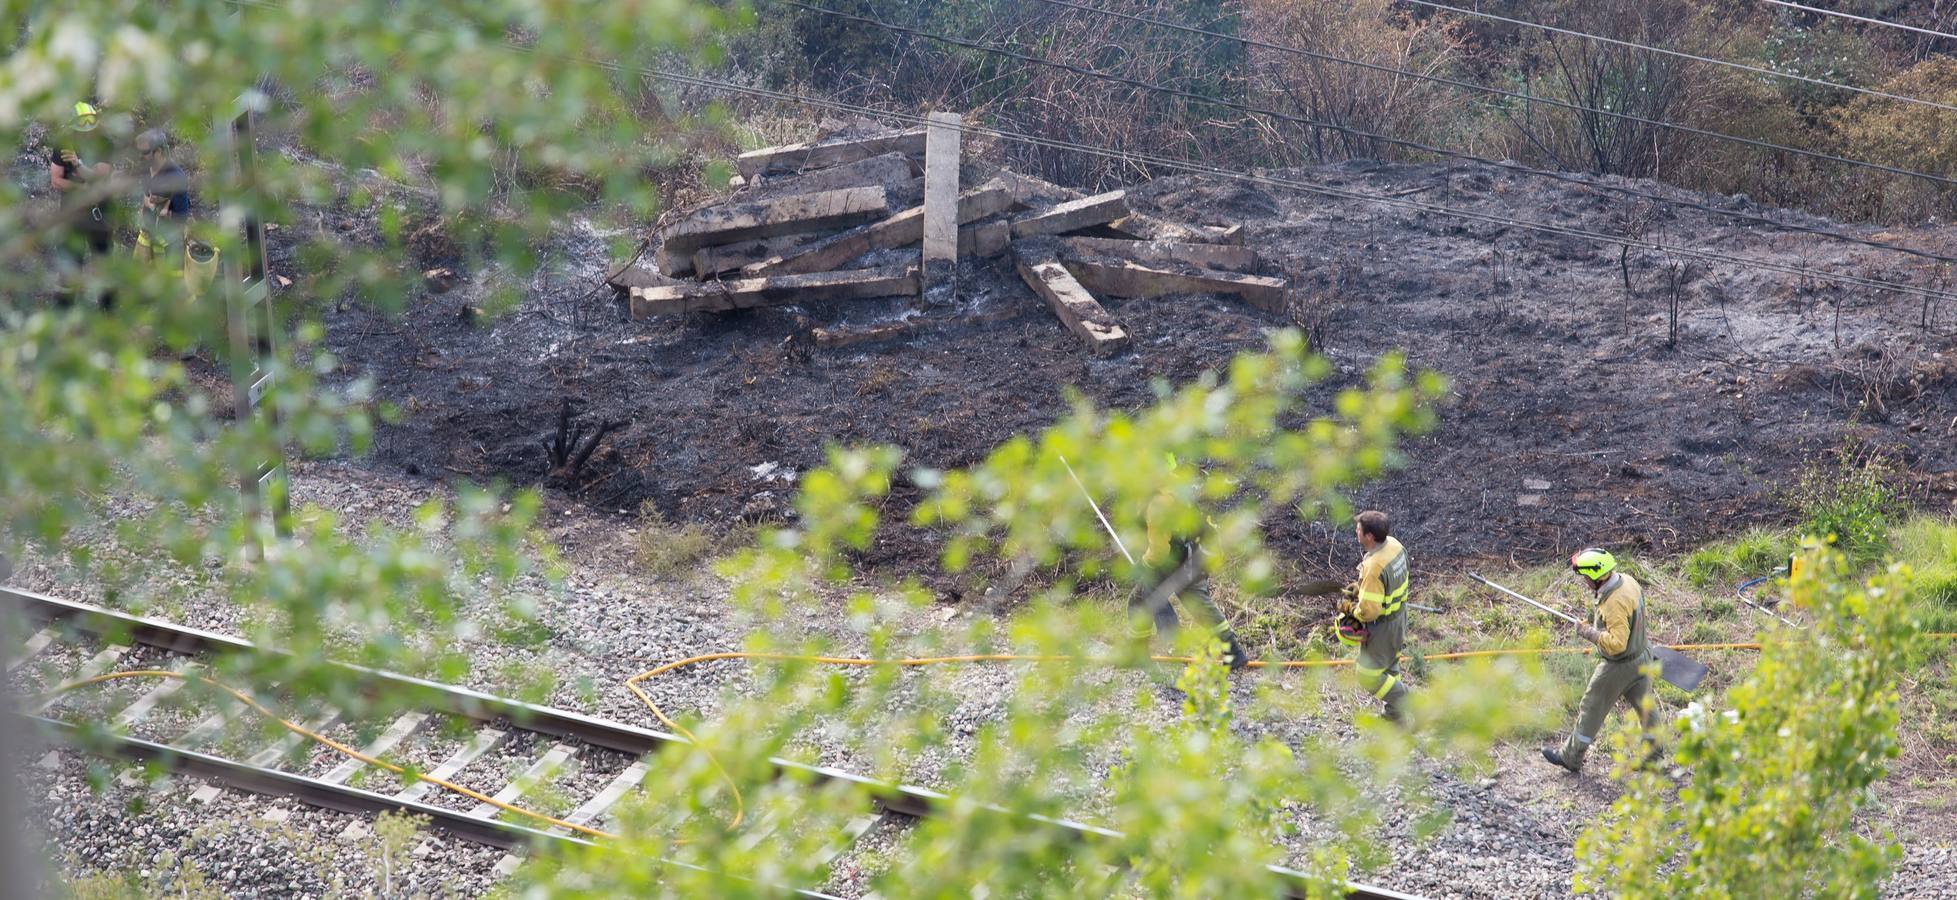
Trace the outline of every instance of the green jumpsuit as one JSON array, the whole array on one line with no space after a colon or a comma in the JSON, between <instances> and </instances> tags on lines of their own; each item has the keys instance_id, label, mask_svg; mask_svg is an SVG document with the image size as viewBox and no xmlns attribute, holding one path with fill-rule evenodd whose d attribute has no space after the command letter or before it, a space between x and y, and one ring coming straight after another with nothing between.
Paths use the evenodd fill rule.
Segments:
<instances>
[{"instance_id":1,"label":"green jumpsuit","mask_svg":"<svg viewBox=\"0 0 1957 900\"><path fill-rule=\"evenodd\" d=\"M1630 575L1617 571L1596 589L1592 625L1599 629L1598 654L1600 659L1580 703L1578 723L1560 752L1566 768L1580 769L1586 754L1618 699L1625 698L1638 713L1648 745L1653 717L1651 677L1643 670L1650 659L1642 586Z\"/></svg>"}]
</instances>

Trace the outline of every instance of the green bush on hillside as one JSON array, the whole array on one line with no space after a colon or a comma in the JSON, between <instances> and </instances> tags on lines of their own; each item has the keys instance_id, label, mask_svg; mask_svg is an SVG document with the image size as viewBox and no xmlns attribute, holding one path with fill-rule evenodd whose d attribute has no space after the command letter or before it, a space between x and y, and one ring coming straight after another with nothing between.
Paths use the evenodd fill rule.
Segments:
<instances>
[{"instance_id":1,"label":"green bush on hillside","mask_svg":"<svg viewBox=\"0 0 1957 900\"><path fill-rule=\"evenodd\" d=\"M1831 542L1856 568L1878 561L1889 549L1888 524L1901 519L1906 510L1901 494L1891 483L1891 468L1884 459L1843 451L1832 466L1817 461L1809 462L1785 497L1787 505L1801 517L1799 529L1804 535Z\"/></svg>"},{"instance_id":2,"label":"green bush on hillside","mask_svg":"<svg viewBox=\"0 0 1957 900\"><path fill-rule=\"evenodd\" d=\"M1685 560L1684 573L1689 582L1700 590L1723 591L1752 578L1769 575L1777 568L1784 565L1795 546L1795 539L1783 530L1755 528L1736 537L1709 544L1694 551Z\"/></svg>"}]
</instances>

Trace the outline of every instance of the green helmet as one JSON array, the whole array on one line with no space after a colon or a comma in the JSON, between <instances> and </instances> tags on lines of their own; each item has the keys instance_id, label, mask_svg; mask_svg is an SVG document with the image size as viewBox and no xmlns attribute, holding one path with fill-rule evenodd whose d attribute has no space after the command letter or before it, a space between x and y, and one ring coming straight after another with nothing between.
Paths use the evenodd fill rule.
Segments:
<instances>
[{"instance_id":1,"label":"green helmet","mask_svg":"<svg viewBox=\"0 0 1957 900\"><path fill-rule=\"evenodd\" d=\"M74 116L71 122L72 128L76 131L83 132L92 131L96 126L98 111L94 106L84 101L78 101L73 106Z\"/></svg>"},{"instance_id":2,"label":"green helmet","mask_svg":"<svg viewBox=\"0 0 1957 900\"><path fill-rule=\"evenodd\" d=\"M1616 568L1616 560L1612 554L1602 548L1587 548L1572 555L1570 562L1571 568L1579 574L1594 581L1600 581Z\"/></svg>"}]
</instances>

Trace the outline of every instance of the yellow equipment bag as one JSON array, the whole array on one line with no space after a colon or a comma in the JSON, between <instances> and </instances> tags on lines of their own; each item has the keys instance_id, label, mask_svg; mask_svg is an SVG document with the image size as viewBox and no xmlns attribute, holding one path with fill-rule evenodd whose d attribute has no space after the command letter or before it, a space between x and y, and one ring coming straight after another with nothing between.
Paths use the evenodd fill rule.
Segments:
<instances>
[{"instance_id":1,"label":"yellow equipment bag","mask_svg":"<svg viewBox=\"0 0 1957 900\"><path fill-rule=\"evenodd\" d=\"M186 241L183 275L185 283L191 297L201 297L214 281L217 275L219 250L214 246L195 241Z\"/></svg>"}]
</instances>

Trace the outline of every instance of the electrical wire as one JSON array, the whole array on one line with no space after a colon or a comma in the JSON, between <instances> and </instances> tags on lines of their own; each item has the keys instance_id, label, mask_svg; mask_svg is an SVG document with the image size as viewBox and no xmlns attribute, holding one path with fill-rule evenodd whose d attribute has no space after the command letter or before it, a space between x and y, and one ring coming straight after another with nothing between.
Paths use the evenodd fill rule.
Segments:
<instances>
[{"instance_id":1,"label":"electrical wire","mask_svg":"<svg viewBox=\"0 0 1957 900\"><path fill-rule=\"evenodd\" d=\"M1811 13L1845 19L1867 24L1904 30L1942 39L1957 40L1957 35L1946 33L1911 25L1858 15L1836 10L1832 10L1781 0L1761 0L1761 2Z\"/></svg>"},{"instance_id":2,"label":"electrical wire","mask_svg":"<svg viewBox=\"0 0 1957 900\"><path fill-rule=\"evenodd\" d=\"M1957 293L1901 283L1678 246L1653 240L1628 237L1456 208L1398 197L1360 192L1266 174L1246 173L1211 165L1024 134L998 128L962 123L955 127L964 134L990 137L1032 146L1094 155L1140 165L1181 171L1360 202L1370 202L1454 218L1678 256L1709 262L1734 265L1848 286L1940 300L1957 300ZM858 115L874 116L921 126L929 124L925 116L726 82L709 78L647 68L641 73L672 83L737 94L772 99ZM592 65L615 66L619 64L587 60Z\"/></svg>"},{"instance_id":3,"label":"electrical wire","mask_svg":"<svg viewBox=\"0 0 1957 900\"><path fill-rule=\"evenodd\" d=\"M1937 300L1957 300L1957 293L1811 268L1670 245L1655 241L1524 220L1396 197L1358 192L1264 174L1245 173L1211 165L1036 136L961 122L956 128L961 134L985 136L1027 145L1099 156L1129 163L1200 174L1348 200L1377 203L1455 218L1679 256L1709 262L1731 264L1853 287L1892 292ZM927 116L733 83L722 80L646 67L631 68L614 61L552 54L566 61L627 74L637 74L671 83L928 126ZM227 0L234 4L281 10L284 6L264 0ZM506 52L533 55L538 51L506 42L495 47Z\"/></svg>"},{"instance_id":4,"label":"electrical wire","mask_svg":"<svg viewBox=\"0 0 1957 900\"><path fill-rule=\"evenodd\" d=\"M1172 30L1240 43L1246 46L1335 63L1514 100L1674 130L1681 133L1856 167L1924 180L1946 186L1957 186L1955 178L1741 136L1645 116L1587 106L1569 101L1360 60L1291 45L1280 44L1118 10L1099 7L1072 0L1038 0L1049 5L1098 14Z\"/></svg>"},{"instance_id":5,"label":"electrical wire","mask_svg":"<svg viewBox=\"0 0 1957 900\"><path fill-rule=\"evenodd\" d=\"M1599 182L1582 177L1494 159L1223 98L1038 57L991 44L972 41L795 0L780 0L784 5L951 45L1194 101L1213 104L1246 113L1403 147L1419 152L1477 163L1526 175L1726 217L1793 232L1805 233L1868 247L1902 253L1942 263L1957 263L1954 257L1823 228L1791 223L1760 215L1715 207L1707 204Z\"/></svg>"},{"instance_id":6,"label":"electrical wire","mask_svg":"<svg viewBox=\"0 0 1957 900\"><path fill-rule=\"evenodd\" d=\"M1726 67L1764 76L1795 81L1957 113L1957 106L1885 91L1828 81L1823 79L1772 70L1767 68L1604 36L1526 20L1512 18L1427 0L1405 0L1412 4L1508 24L1660 54L1693 61Z\"/></svg>"}]
</instances>

